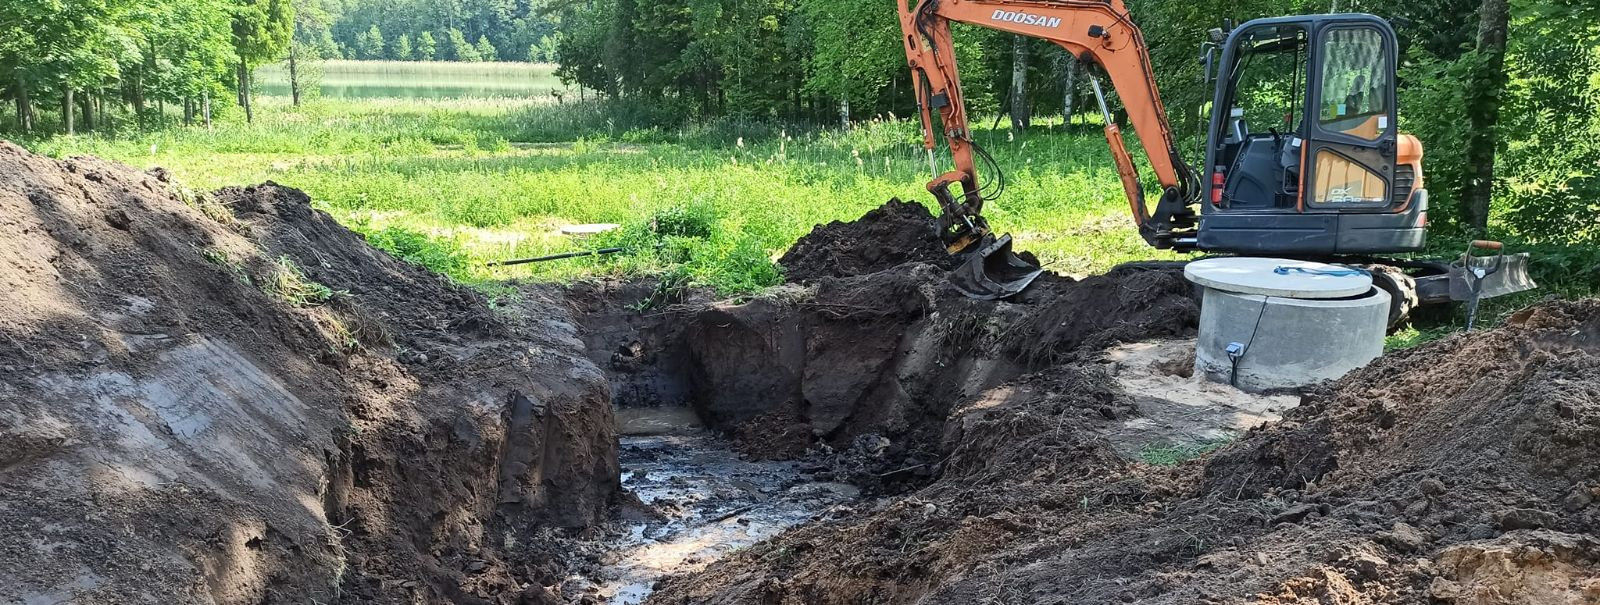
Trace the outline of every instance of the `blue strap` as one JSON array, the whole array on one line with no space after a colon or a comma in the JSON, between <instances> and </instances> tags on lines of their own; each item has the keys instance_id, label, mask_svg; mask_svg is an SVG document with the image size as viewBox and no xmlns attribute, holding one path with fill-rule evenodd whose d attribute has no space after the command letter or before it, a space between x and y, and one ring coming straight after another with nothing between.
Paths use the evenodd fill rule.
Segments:
<instances>
[{"instance_id":1,"label":"blue strap","mask_svg":"<svg viewBox=\"0 0 1600 605\"><path fill-rule=\"evenodd\" d=\"M1322 275L1340 277L1362 275L1371 276L1370 272L1364 269L1356 268L1334 269L1308 269L1303 267L1293 266L1277 266L1274 270L1274 274L1286 275L1292 272L1314 275Z\"/></svg>"}]
</instances>

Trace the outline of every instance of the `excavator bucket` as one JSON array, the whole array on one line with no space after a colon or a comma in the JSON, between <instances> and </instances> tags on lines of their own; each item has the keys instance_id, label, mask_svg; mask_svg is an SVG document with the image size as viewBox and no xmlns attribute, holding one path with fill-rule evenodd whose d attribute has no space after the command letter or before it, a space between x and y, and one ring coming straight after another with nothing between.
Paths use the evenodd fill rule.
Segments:
<instances>
[{"instance_id":1,"label":"excavator bucket","mask_svg":"<svg viewBox=\"0 0 1600 605\"><path fill-rule=\"evenodd\" d=\"M966 261L950 273L949 279L954 287L968 297L979 300L998 300L1020 293L1044 271L1042 267L1015 254L1012 250L1012 238L1008 233L997 238L986 234L975 249L967 253Z\"/></svg>"}]
</instances>

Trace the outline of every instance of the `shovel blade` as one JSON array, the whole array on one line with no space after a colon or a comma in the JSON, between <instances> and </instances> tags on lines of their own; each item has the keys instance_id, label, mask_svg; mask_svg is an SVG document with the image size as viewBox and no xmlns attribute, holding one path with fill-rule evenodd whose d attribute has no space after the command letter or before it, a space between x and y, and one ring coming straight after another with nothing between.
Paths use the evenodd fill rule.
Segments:
<instances>
[{"instance_id":1,"label":"shovel blade","mask_svg":"<svg viewBox=\"0 0 1600 605\"><path fill-rule=\"evenodd\" d=\"M954 287L968 297L979 300L998 300L1020 293L1044 271L1041 266L1018 256L1012 250L1012 238L1008 233L997 238L986 237L977 249L967 255L967 261L950 273L949 280Z\"/></svg>"},{"instance_id":2,"label":"shovel blade","mask_svg":"<svg viewBox=\"0 0 1600 605\"><path fill-rule=\"evenodd\" d=\"M1505 254L1498 259L1494 257L1474 258L1469 261L1453 263L1449 270L1450 297L1457 301L1465 301L1473 298L1471 277L1465 274L1473 267L1490 270L1482 279L1479 298L1491 298L1528 290L1538 287L1527 273L1528 253Z\"/></svg>"}]
</instances>

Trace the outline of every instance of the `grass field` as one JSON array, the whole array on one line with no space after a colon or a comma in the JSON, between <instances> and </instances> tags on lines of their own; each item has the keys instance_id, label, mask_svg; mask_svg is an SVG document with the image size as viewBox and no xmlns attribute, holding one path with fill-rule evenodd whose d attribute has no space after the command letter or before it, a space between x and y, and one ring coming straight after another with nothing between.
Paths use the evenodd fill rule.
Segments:
<instances>
[{"instance_id":1,"label":"grass field","mask_svg":"<svg viewBox=\"0 0 1600 605\"><path fill-rule=\"evenodd\" d=\"M321 99L295 109L283 98L263 97L255 125L225 120L213 128L173 128L107 139L88 135L23 141L35 150L58 156L92 153L141 167L164 166L197 191L270 180L306 190L320 207L382 247L471 284L515 277L559 281L583 276L658 274L679 282L712 286L728 294L748 292L782 281L773 259L816 224L854 218L894 196L932 204L923 186L930 175L915 123L890 117L863 122L851 130L821 129L790 130L770 124L724 121L672 130L625 128L594 105L556 105L551 98L392 99ZM1020 249L1032 250L1054 271L1078 276L1103 271L1123 261L1181 257L1151 249L1136 235L1098 126L1085 124L1064 127L1058 123L1022 132L979 130L977 136L1007 171L1008 194L985 210L995 228L1016 234ZM1540 253L1541 290L1484 304L1485 323L1549 293L1567 297L1593 295L1597 284L1563 280L1566 275L1593 275L1594 252L1548 250ZM1438 337L1464 323L1460 308L1433 315L1390 341L1403 347ZM486 262L617 245L628 248L625 254L490 269ZM624 228L584 241L560 234L563 225L619 222ZM1452 254L1455 246L1441 242L1439 253Z\"/></svg>"},{"instance_id":2,"label":"grass field","mask_svg":"<svg viewBox=\"0 0 1600 605\"><path fill-rule=\"evenodd\" d=\"M196 128L168 130L112 140L84 137L51 139L33 146L52 155L93 153L144 167L163 165L197 190L272 180L307 190L321 207L360 231L420 235L465 261L443 268L463 280L515 277L558 279L590 274L662 271L679 265L693 281L742 292L778 281L769 261L815 224L853 218L895 196L932 203L923 186L929 174L915 125L905 120L873 120L850 131L788 132L779 127L728 122L673 131L619 129L590 107L556 106L545 100L324 100L296 109L275 98L265 98L256 124L224 123L212 131ZM1097 128L1070 131L1044 126L1017 138L1003 131L978 135L1007 169L1009 193L987 211L996 227L1015 232L1022 246L1037 253L1054 270L1077 275L1101 271L1120 261L1158 256L1136 236ZM614 243L621 239L638 253L602 259L581 259L494 269L482 266L486 261L540 255ZM646 222L665 214L707 224L710 237L692 238L648 233ZM617 222L630 227L588 243L560 235L563 224Z\"/></svg>"}]
</instances>

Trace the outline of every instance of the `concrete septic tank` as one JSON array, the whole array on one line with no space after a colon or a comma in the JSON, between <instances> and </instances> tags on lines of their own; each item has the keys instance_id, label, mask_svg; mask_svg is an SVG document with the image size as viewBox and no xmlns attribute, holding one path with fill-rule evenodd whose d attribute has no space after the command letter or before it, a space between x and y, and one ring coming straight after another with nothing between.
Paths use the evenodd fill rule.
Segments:
<instances>
[{"instance_id":1,"label":"concrete septic tank","mask_svg":"<svg viewBox=\"0 0 1600 605\"><path fill-rule=\"evenodd\" d=\"M1185 277L1204 289L1195 358L1196 371L1211 380L1253 392L1298 387L1338 377L1382 355L1388 317L1390 295L1372 285L1370 274L1341 266L1285 259L1240 257L1207 259L1186 264Z\"/></svg>"}]
</instances>

